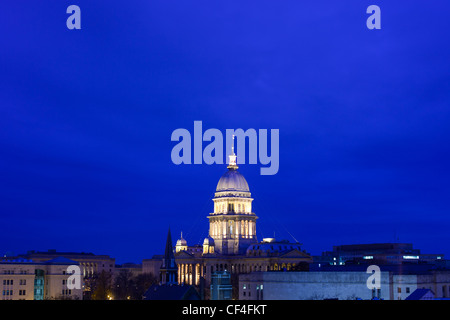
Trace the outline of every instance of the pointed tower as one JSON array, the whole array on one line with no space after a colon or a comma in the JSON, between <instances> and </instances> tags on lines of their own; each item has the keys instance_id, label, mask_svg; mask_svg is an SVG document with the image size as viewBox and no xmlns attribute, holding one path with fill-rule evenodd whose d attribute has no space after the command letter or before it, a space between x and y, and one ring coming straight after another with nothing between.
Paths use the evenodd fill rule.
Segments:
<instances>
[{"instance_id":1,"label":"pointed tower","mask_svg":"<svg viewBox=\"0 0 450 320\"><path fill-rule=\"evenodd\" d=\"M230 255L245 254L247 248L252 244L257 242L256 233L256 222L257 216L252 211L252 199L246 179L238 172L237 157L234 152L234 135L233 137L233 145L229 159L228 170L220 179L217 186L215 195L213 199L214 203L214 212L208 216L210 226L209 231L209 235L214 241L214 251L221 254Z\"/></svg>"},{"instance_id":2,"label":"pointed tower","mask_svg":"<svg viewBox=\"0 0 450 320\"><path fill-rule=\"evenodd\" d=\"M165 253L161 268L160 269L160 276L161 284L178 284L177 280L178 268L175 259L172 242L170 228L169 228L166 242Z\"/></svg>"}]
</instances>

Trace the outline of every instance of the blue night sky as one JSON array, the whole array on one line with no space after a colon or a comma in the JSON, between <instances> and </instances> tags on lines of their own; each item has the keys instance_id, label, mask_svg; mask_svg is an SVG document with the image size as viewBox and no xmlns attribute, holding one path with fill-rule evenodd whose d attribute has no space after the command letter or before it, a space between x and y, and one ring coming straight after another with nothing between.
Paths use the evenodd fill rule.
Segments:
<instances>
[{"instance_id":1,"label":"blue night sky","mask_svg":"<svg viewBox=\"0 0 450 320\"><path fill-rule=\"evenodd\" d=\"M194 120L202 120L204 129L280 129L280 170L275 176L260 176L260 165L240 165L254 198L253 208L258 217L257 238L268 237L299 241L311 255L332 249L332 245L397 241L410 242L425 253L445 253L450 259L450 40L449 1L277 1L273 0L95 1L29 1L7 0L1 4L0 18L0 251L19 254L31 250L81 251L112 255L119 262L137 262L163 252L169 224L175 242L181 231L189 244L201 244L208 231L207 214L213 210L212 198L220 176L226 171L225 165L174 165L171 160L171 131L181 127L193 132ZM81 8L81 30L66 29L66 8L73 3ZM368 30L366 8L373 3L381 7L381 30Z\"/></svg>"}]
</instances>

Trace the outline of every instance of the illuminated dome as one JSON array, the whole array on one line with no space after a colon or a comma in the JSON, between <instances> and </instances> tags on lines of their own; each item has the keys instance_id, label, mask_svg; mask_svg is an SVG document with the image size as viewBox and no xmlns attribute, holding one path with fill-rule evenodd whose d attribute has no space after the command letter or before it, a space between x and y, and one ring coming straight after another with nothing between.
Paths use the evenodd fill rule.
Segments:
<instances>
[{"instance_id":1,"label":"illuminated dome","mask_svg":"<svg viewBox=\"0 0 450 320\"><path fill-rule=\"evenodd\" d=\"M244 255L249 245L256 242L256 219L258 218L252 211L252 200L247 181L237 170L238 169L236 157L233 147L229 158L228 169L221 177L217 185L215 195L213 199L214 205L214 210L208 217L210 225L209 232L209 236L214 240L214 247L209 245L210 240L206 238L203 248L203 254L212 253L211 248L214 248L214 253L227 255L234 254Z\"/></svg>"},{"instance_id":2,"label":"illuminated dome","mask_svg":"<svg viewBox=\"0 0 450 320\"><path fill-rule=\"evenodd\" d=\"M204 239L203 245L206 246L204 245L210 246L214 246L214 239L210 237L208 237Z\"/></svg>"},{"instance_id":3,"label":"illuminated dome","mask_svg":"<svg viewBox=\"0 0 450 320\"><path fill-rule=\"evenodd\" d=\"M176 245L177 246L185 246L187 245L187 241L185 239L181 238L182 239L178 239Z\"/></svg>"},{"instance_id":4,"label":"illuminated dome","mask_svg":"<svg viewBox=\"0 0 450 320\"><path fill-rule=\"evenodd\" d=\"M247 182L243 175L238 172L237 170L233 169L229 169L220 179L217 185L216 192L227 191L236 191L249 192L249 187Z\"/></svg>"}]
</instances>

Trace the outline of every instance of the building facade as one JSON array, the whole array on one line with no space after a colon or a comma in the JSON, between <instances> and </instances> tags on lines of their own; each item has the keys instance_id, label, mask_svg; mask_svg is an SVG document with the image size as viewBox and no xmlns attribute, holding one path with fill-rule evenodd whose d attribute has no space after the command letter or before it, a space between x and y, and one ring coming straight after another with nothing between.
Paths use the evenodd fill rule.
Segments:
<instances>
[{"instance_id":1,"label":"building facade","mask_svg":"<svg viewBox=\"0 0 450 320\"><path fill-rule=\"evenodd\" d=\"M350 300L361 299L368 300L374 298L388 300L390 299L389 281L389 272L380 272L380 290L367 288L368 273L362 271L346 272L321 272L310 271L308 272L257 272L239 276L239 300L320 300L329 299Z\"/></svg>"},{"instance_id":2,"label":"building facade","mask_svg":"<svg viewBox=\"0 0 450 320\"><path fill-rule=\"evenodd\" d=\"M2 285L1 296L1 300L33 300L56 299L68 299L81 300L83 297L83 282L80 274L80 288L69 288L68 283L72 274L67 271L69 266L80 266L77 262L65 258L60 257L44 262L36 262L28 260L0 261L0 285Z\"/></svg>"},{"instance_id":3,"label":"building facade","mask_svg":"<svg viewBox=\"0 0 450 320\"><path fill-rule=\"evenodd\" d=\"M232 295L231 274L226 271L221 272L216 272L212 274L211 284L210 289L211 300L232 300Z\"/></svg>"},{"instance_id":4,"label":"building facade","mask_svg":"<svg viewBox=\"0 0 450 320\"><path fill-rule=\"evenodd\" d=\"M89 299L92 292L92 287L96 277L103 271L112 275L112 281L115 274L115 259L107 255L96 255L92 253L78 252L59 252L51 249L51 250L39 252L34 251L30 251L25 254L21 254L13 257L0 257L0 264L2 264L14 261L27 261L36 265L44 265L50 261L55 261L55 259L61 260L61 256L73 262L73 264L78 265L80 269L83 282L83 299Z\"/></svg>"},{"instance_id":5,"label":"building facade","mask_svg":"<svg viewBox=\"0 0 450 320\"><path fill-rule=\"evenodd\" d=\"M380 288L375 290L367 287L367 280L371 274L366 273L368 265L348 266L342 265L340 266L330 266L319 271L299 272L256 272L239 276L239 299L246 300L306 300L337 299L341 300L354 299L361 299L366 300L374 298L388 300L405 300L414 292L419 289L426 289L431 291L435 299L450 299L450 270L436 269L431 265L388 265L380 266Z\"/></svg>"},{"instance_id":6,"label":"building facade","mask_svg":"<svg viewBox=\"0 0 450 320\"><path fill-rule=\"evenodd\" d=\"M356 244L333 246L333 250L323 252L321 256L313 256L314 264L322 264L339 265L365 263L381 265L394 264L401 264L405 263L412 264L426 263L437 264L442 264L444 261L444 254L423 254L419 249L413 248L412 243L373 243L371 244Z\"/></svg>"},{"instance_id":7,"label":"building facade","mask_svg":"<svg viewBox=\"0 0 450 320\"><path fill-rule=\"evenodd\" d=\"M26 259L31 260L35 262L44 262L59 257L64 257L71 260L78 262L82 271L83 277L88 278L103 271L113 274L115 266L115 259L107 255L97 255L92 253L82 252L58 252L55 250L49 249L51 250L40 252L30 251L25 254L18 255L17 258L22 259Z\"/></svg>"}]
</instances>

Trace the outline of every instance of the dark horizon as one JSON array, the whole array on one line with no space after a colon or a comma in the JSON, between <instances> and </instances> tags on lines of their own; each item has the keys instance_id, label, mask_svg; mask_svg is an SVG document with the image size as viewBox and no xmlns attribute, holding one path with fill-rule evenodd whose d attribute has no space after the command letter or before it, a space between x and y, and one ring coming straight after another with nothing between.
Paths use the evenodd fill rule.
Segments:
<instances>
[{"instance_id":1,"label":"dark horizon","mask_svg":"<svg viewBox=\"0 0 450 320\"><path fill-rule=\"evenodd\" d=\"M212 211L214 190L227 165L176 165L171 161L172 131L183 127L192 133L194 121L202 121L204 129L280 129L280 163L277 175L260 176L261 165L243 164L238 169L248 181L257 219L257 238L272 237L303 243L303 248L315 256L342 244L398 242L411 243L423 253L438 253L450 258L450 185L450 80L449 3L430 4L382 0L309 3L264 1L212 2L116 1L107 5L79 0L75 3L42 1L29 3L8 0L0 14L0 162L0 212L3 229L0 235L0 253L53 250L108 254L120 263L140 261L163 252L169 225L174 244L182 232L189 245L201 244L208 232L207 215ZM73 3L81 7L81 30L66 29L66 8ZM382 30L368 30L366 8L373 3L381 7Z\"/></svg>"}]
</instances>

